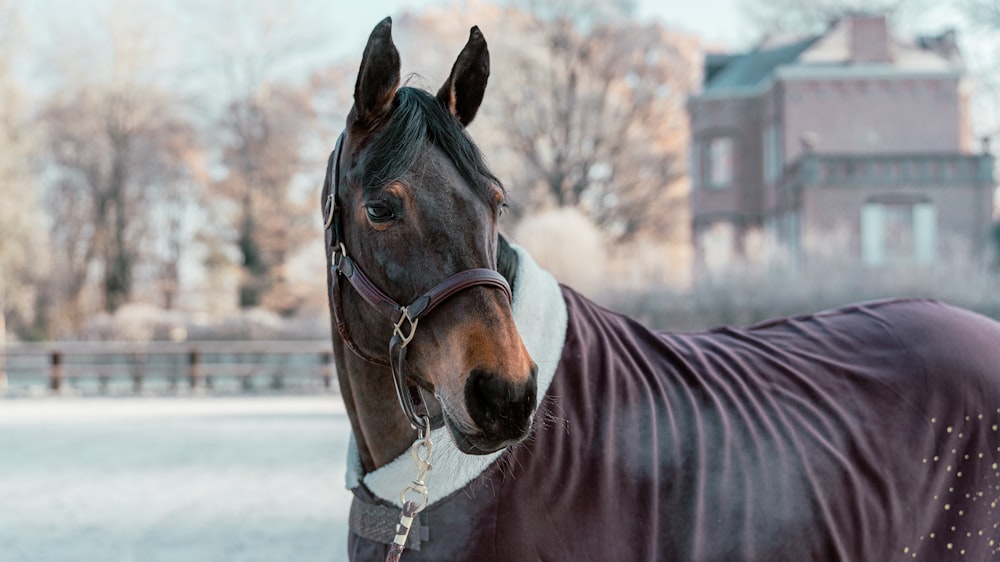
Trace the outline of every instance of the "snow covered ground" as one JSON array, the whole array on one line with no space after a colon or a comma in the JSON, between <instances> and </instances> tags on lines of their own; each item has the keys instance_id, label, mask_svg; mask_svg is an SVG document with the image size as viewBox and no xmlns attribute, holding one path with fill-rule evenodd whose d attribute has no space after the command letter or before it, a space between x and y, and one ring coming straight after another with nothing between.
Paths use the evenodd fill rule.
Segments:
<instances>
[{"instance_id":1,"label":"snow covered ground","mask_svg":"<svg viewBox=\"0 0 1000 562\"><path fill-rule=\"evenodd\" d=\"M349 494L344 488L344 466L349 427L339 396L287 396L240 398L84 398L0 399L0 558L1 562L90 561L98 562L337 561L345 559Z\"/></svg>"}]
</instances>

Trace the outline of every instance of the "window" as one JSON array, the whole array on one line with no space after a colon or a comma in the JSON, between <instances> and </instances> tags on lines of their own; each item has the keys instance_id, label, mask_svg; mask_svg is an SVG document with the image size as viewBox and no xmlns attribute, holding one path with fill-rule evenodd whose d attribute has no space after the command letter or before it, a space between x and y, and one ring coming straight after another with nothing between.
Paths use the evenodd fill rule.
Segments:
<instances>
[{"instance_id":1,"label":"window","mask_svg":"<svg viewBox=\"0 0 1000 562\"><path fill-rule=\"evenodd\" d=\"M763 178L765 182L773 182L780 177L782 170L782 161L780 131L776 125L772 124L765 128L762 141L763 147Z\"/></svg>"},{"instance_id":2,"label":"window","mask_svg":"<svg viewBox=\"0 0 1000 562\"><path fill-rule=\"evenodd\" d=\"M874 266L930 263L935 259L936 231L936 211L933 203L926 201L916 201L870 201L863 206L861 215L862 257L865 264Z\"/></svg>"},{"instance_id":3,"label":"window","mask_svg":"<svg viewBox=\"0 0 1000 562\"><path fill-rule=\"evenodd\" d=\"M733 178L733 140L728 137L715 137L708 142L705 152L704 180L707 186L713 188L725 188L731 185Z\"/></svg>"},{"instance_id":4,"label":"window","mask_svg":"<svg viewBox=\"0 0 1000 562\"><path fill-rule=\"evenodd\" d=\"M689 161L690 179L692 188L698 188L701 184L701 165L700 158L703 148L702 142L694 141L689 156Z\"/></svg>"}]
</instances>

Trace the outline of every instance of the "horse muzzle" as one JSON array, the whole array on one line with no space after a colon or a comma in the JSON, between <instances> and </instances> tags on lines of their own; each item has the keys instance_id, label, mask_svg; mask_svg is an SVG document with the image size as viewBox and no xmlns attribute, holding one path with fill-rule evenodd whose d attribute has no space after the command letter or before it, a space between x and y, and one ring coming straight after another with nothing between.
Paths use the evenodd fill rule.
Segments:
<instances>
[{"instance_id":1,"label":"horse muzzle","mask_svg":"<svg viewBox=\"0 0 1000 562\"><path fill-rule=\"evenodd\" d=\"M472 369L465 384L465 404L468 417L472 423L463 423L445 411L444 418L458 448L466 454L489 454L519 442L525 438L530 431L536 406L537 390L537 366L532 362L530 374L523 382L513 382L497 374L481 369Z\"/></svg>"}]
</instances>

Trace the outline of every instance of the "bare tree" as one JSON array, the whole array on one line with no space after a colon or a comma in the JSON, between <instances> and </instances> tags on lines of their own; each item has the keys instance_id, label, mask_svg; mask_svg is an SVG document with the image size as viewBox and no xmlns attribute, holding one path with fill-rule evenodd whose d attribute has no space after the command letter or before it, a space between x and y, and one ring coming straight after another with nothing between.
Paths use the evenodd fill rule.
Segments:
<instances>
[{"instance_id":1,"label":"bare tree","mask_svg":"<svg viewBox=\"0 0 1000 562\"><path fill-rule=\"evenodd\" d=\"M98 291L102 308L110 313L133 298L137 269L151 258L152 238L160 233L162 211L176 201L175 189L191 177L191 152L196 138L178 100L156 82L156 46L139 23L126 19L129 12L109 12L104 20L106 33L88 46L105 47L92 59L97 62L86 74L70 63L62 66L58 72L60 88L45 105L41 115L47 139L46 170L55 260L51 303L68 316L68 326L55 328L78 329L85 311L81 299L95 271L99 277Z\"/></svg>"},{"instance_id":2,"label":"bare tree","mask_svg":"<svg viewBox=\"0 0 1000 562\"><path fill-rule=\"evenodd\" d=\"M470 129L491 159L493 170L508 183L518 213L547 206L577 208L596 221L613 242L651 235L661 240L685 236L686 228L683 181L687 139L684 99L696 86L699 43L695 38L672 32L655 23L642 24L628 18L631 2L604 3L587 0L565 0L555 3L525 2L502 6L480 4L457 13L431 9L399 19L393 29L408 67L442 74L449 66L448 41L429 41L426 36L461 37L473 23L481 27L489 40L492 61L490 84L484 106ZM427 87L435 88L443 77L431 73L425 79ZM539 14L520 8L538 8Z\"/></svg>"},{"instance_id":3,"label":"bare tree","mask_svg":"<svg viewBox=\"0 0 1000 562\"><path fill-rule=\"evenodd\" d=\"M957 4L962 18L966 39L966 58L978 80L977 96L974 101L979 114L976 133L987 138L1000 139L1000 3L990 0L963 0Z\"/></svg>"},{"instance_id":4,"label":"bare tree","mask_svg":"<svg viewBox=\"0 0 1000 562\"><path fill-rule=\"evenodd\" d=\"M62 251L63 277L66 281L65 294L71 303L77 303L88 280L88 270L96 264L101 272L102 307L110 313L131 299L136 266L142 257L143 245L154 233L156 211L159 204L169 204L173 189L189 173L185 168L185 148L193 137L192 131L167 97L156 91L143 88L106 89L97 85L70 89L51 101L44 114L48 132L53 191L49 196L54 219L53 240Z\"/></svg>"},{"instance_id":5,"label":"bare tree","mask_svg":"<svg viewBox=\"0 0 1000 562\"><path fill-rule=\"evenodd\" d=\"M694 86L694 47L655 24L643 25L628 21L597 26L583 32L571 19L560 19L534 28L545 48L541 57L528 52L519 52L520 88L501 88L499 99L509 145L537 176L536 187L558 206L580 207L617 239L626 239L643 232L657 231L665 233L676 219L682 193L668 189L684 174L686 127L683 102Z\"/></svg>"},{"instance_id":6,"label":"bare tree","mask_svg":"<svg viewBox=\"0 0 1000 562\"><path fill-rule=\"evenodd\" d=\"M18 15L6 0L0 0L0 392L6 387L5 352L7 336L8 318L15 320L13 324L23 329L33 322L34 289L44 272L46 264L44 222L36 205L34 180L29 164L33 155L35 139L30 133L26 99L10 68L19 39L20 29Z\"/></svg>"},{"instance_id":7,"label":"bare tree","mask_svg":"<svg viewBox=\"0 0 1000 562\"><path fill-rule=\"evenodd\" d=\"M240 289L240 307L253 307L265 304L280 311L289 312L295 308L295 300L289 296L282 269L291 253L307 236L312 207L292 198L293 182L304 160L299 156L304 134L311 117L307 96L294 89L278 86L232 101L219 125L230 134L221 159L227 169L222 179L213 185L213 196L227 201L233 210L230 217L242 263L244 275Z\"/></svg>"},{"instance_id":8,"label":"bare tree","mask_svg":"<svg viewBox=\"0 0 1000 562\"><path fill-rule=\"evenodd\" d=\"M309 140L313 117L308 84L294 85L288 82L289 69L302 64L327 44L318 25L320 5L294 1L282 3L251 1L243 3L196 7L202 22L218 23L196 31L214 62L204 78L223 92L222 109L209 134L220 148L220 173L214 175L206 200L226 221L205 235L210 245L235 247L242 273L239 291L239 306L246 308L262 305L281 312L292 312L298 302L287 282L285 266L292 253L311 236L309 219L313 218L312 198L296 197L300 173L321 167L321 156L303 157L303 147ZM212 251L212 259L217 259L226 252Z\"/></svg>"},{"instance_id":9,"label":"bare tree","mask_svg":"<svg viewBox=\"0 0 1000 562\"><path fill-rule=\"evenodd\" d=\"M635 14L638 2L634 0L508 0L505 4L532 15L542 21L555 22L572 21L575 26L581 29L590 29L611 23L617 23L631 18Z\"/></svg>"}]
</instances>

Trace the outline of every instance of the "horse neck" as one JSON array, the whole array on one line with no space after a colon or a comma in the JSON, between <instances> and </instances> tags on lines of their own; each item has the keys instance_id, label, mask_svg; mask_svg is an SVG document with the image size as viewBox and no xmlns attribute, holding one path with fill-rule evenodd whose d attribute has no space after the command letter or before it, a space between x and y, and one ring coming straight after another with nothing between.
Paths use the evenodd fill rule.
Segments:
<instances>
[{"instance_id":1,"label":"horse neck","mask_svg":"<svg viewBox=\"0 0 1000 562\"><path fill-rule=\"evenodd\" d=\"M338 335L333 338L338 383L351 425L363 469L367 473L381 467L405 452L416 438L416 433L410 426L399 406L390 369L367 362L349 349Z\"/></svg>"}]
</instances>

